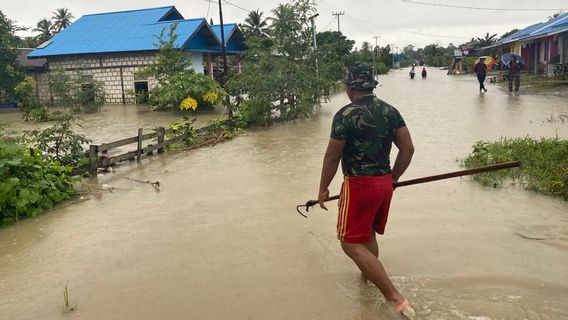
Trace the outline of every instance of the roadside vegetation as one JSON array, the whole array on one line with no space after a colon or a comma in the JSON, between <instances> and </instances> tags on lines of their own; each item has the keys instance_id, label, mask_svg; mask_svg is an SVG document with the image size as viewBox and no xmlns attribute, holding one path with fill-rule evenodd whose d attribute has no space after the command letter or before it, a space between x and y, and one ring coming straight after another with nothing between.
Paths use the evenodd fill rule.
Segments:
<instances>
[{"instance_id":1,"label":"roadside vegetation","mask_svg":"<svg viewBox=\"0 0 568 320\"><path fill-rule=\"evenodd\" d=\"M470 168L517 160L522 162L521 168L503 170L477 175L473 178L484 185L498 187L508 182L518 183L526 189L547 195L558 196L568 201L568 141L557 138L543 138L539 140L527 137L513 139L503 138L498 141L480 141L473 145L472 153L460 162L463 166Z\"/></svg>"},{"instance_id":2,"label":"roadside vegetation","mask_svg":"<svg viewBox=\"0 0 568 320\"><path fill-rule=\"evenodd\" d=\"M157 41L156 45L159 51L156 58L156 63L145 68L138 72L137 76L145 78L151 77L157 81L157 86L149 92L149 103L154 110L167 111L194 111L198 108L203 109L211 109L214 105L218 104L222 101L226 94L219 84L208 76L196 72L190 68L191 64L190 58L180 49L175 48L174 44L178 36L176 32L177 24L172 24L169 30L163 29L161 33L156 36Z\"/></svg>"},{"instance_id":3,"label":"roadside vegetation","mask_svg":"<svg viewBox=\"0 0 568 320\"><path fill-rule=\"evenodd\" d=\"M67 160L62 151L53 149L57 144L52 142L59 139L56 137L65 138L65 133L61 132L55 136L38 137L36 148L29 148L24 138L12 136L0 126L0 226L2 226L16 222L23 217L34 217L51 208L57 203L70 198L75 191L74 184L79 181L78 177L72 177L72 167L64 164L58 159ZM49 143L47 150L42 150L43 143Z\"/></svg>"}]
</instances>

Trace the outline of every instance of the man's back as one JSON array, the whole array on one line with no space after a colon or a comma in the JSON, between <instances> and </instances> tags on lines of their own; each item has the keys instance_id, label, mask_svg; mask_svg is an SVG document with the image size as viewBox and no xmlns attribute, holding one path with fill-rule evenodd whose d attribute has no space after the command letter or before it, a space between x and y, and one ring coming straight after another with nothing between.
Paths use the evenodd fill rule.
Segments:
<instances>
[{"instance_id":1,"label":"man's back","mask_svg":"<svg viewBox=\"0 0 568 320\"><path fill-rule=\"evenodd\" d=\"M396 130L405 126L405 122L396 108L377 98L372 94L361 96L352 103L344 107L337 112L333 121L331 138L347 141L341 157L343 172L345 176L377 176L387 174L391 172L389 156Z\"/></svg>"}]
</instances>

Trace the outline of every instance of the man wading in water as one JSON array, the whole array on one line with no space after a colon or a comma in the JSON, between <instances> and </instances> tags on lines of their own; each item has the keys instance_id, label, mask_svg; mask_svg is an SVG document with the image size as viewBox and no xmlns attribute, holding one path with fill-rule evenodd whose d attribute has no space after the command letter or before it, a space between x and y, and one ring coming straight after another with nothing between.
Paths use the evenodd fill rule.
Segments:
<instances>
[{"instance_id":1,"label":"man wading in water","mask_svg":"<svg viewBox=\"0 0 568 320\"><path fill-rule=\"evenodd\" d=\"M372 67L366 63L357 62L349 67L343 82L347 88L347 94L352 103L342 108L335 114L332 125L331 135L323 163L318 200L321 208L327 210L323 202L329 197L328 187L337 171L338 165L341 159L344 178L339 201L339 210L337 228L337 235L343 250L357 265L365 277L374 283L397 313L412 317L414 313L407 299L403 297L391 281L378 257L379 251L375 233L384 234L391 199L393 192L393 182L397 182L410 163L414 150L411 136L400 113L392 106L379 99L372 93L378 82L374 80ZM391 171L389 156L393 141L399 150L394 166Z\"/></svg>"}]
</instances>

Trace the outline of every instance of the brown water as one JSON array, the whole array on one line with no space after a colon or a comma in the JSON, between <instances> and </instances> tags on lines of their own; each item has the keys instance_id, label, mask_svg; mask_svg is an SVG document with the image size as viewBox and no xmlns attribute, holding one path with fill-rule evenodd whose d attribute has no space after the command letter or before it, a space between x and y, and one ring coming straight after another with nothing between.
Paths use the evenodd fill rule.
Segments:
<instances>
[{"instance_id":1,"label":"brown water","mask_svg":"<svg viewBox=\"0 0 568 320\"><path fill-rule=\"evenodd\" d=\"M210 148L174 154L120 167L115 173L98 179L118 189L99 198L67 204L37 218L0 231L0 319L373 319L390 319L381 303L382 299L374 287L360 283L358 270L341 251L335 236L336 212L315 209L307 220L299 216L293 207L317 194L321 164L333 113L348 101L343 95L337 95L312 119L280 124L265 130L251 131L233 141ZM503 189L484 188L468 179L455 179L397 189L386 234L380 238L381 258L396 283L415 305L420 319L568 319L568 203L513 188ZM492 85L487 94L479 97L474 77L446 77L442 71L429 70L429 80L407 80L406 70L382 77L378 95L400 108L414 137L416 157L404 178L412 178L460 169L454 159L466 156L475 140L531 135L568 137L568 124L546 120L550 115L568 112L565 97L544 95L507 95ZM77 309L70 314L60 313L64 283L68 283L70 302ZM159 180L164 187L159 191L131 179ZM339 189L340 178L334 179L332 190Z\"/></svg>"},{"instance_id":2,"label":"brown water","mask_svg":"<svg viewBox=\"0 0 568 320\"><path fill-rule=\"evenodd\" d=\"M75 124L73 130L84 135L93 140L94 144L106 143L118 140L124 138L132 137L138 135L138 128L143 128L145 133L153 132L152 130L161 126L167 127L171 123L182 120L184 116L188 117L197 121L193 124L197 127L207 125L208 121L215 119L222 115L218 112L213 110L209 111L198 112L194 114L184 114L168 112L154 112L149 110L147 106L125 105L108 105L103 107L101 112L89 114L81 114ZM4 123L9 129L17 131L43 129L53 124L51 123L31 123L22 121L22 112L4 112L0 112L0 123ZM64 111L60 108L55 108L51 110Z\"/></svg>"}]
</instances>

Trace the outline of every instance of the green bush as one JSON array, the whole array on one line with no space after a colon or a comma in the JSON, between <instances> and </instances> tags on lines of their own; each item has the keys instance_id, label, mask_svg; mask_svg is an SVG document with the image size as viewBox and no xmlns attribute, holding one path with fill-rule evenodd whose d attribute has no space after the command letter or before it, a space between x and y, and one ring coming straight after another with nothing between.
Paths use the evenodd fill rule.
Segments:
<instances>
[{"instance_id":1,"label":"green bush","mask_svg":"<svg viewBox=\"0 0 568 320\"><path fill-rule=\"evenodd\" d=\"M568 201L568 140L563 140L556 138L544 138L540 140L527 137L511 139L505 138L495 142L479 141L474 144L472 153L462 160L462 165L469 168L516 160L521 161L522 167L515 169L510 169L476 175L474 179L485 185L490 185L496 187L502 185L505 180L509 179L520 182L526 189L549 195L558 195Z\"/></svg>"},{"instance_id":2,"label":"green bush","mask_svg":"<svg viewBox=\"0 0 568 320\"><path fill-rule=\"evenodd\" d=\"M62 166L59 162L45 161L39 154L38 149L33 156L24 145L5 142L0 140L0 225L5 225L19 220L20 216L35 217L45 210L51 208L57 203L69 198L74 191L73 184L78 178L71 177L71 167Z\"/></svg>"},{"instance_id":3,"label":"green bush","mask_svg":"<svg viewBox=\"0 0 568 320\"><path fill-rule=\"evenodd\" d=\"M85 154L82 146L92 141L85 136L71 131L71 125L74 118L68 115L56 119L56 124L41 131L27 131L25 135L28 142L36 148L40 150L43 157L46 161L55 161L72 166L80 166L85 160Z\"/></svg>"},{"instance_id":4,"label":"green bush","mask_svg":"<svg viewBox=\"0 0 568 320\"><path fill-rule=\"evenodd\" d=\"M225 92L216 81L205 75L187 71L182 73L171 76L168 82L161 85L151 91L149 95L149 103L153 106L155 110L167 110L171 111L180 110L211 108L216 104L220 103L225 95Z\"/></svg>"},{"instance_id":5,"label":"green bush","mask_svg":"<svg viewBox=\"0 0 568 320\"><path fill-rule=\"evenodd\" d=\"M382 62L377 62L375 68L376 66L376 70L377 74L387 74L389 71L389 67Z\"/></svg>"},{"instance_id":6,"label":"green bush","mask_svg":"<svg viewBox=\"0 0 568 320\"><path fill-rule=\"evenodd\" d=\"M34 109L41 107L40 106L39 102L35 94L35 90L36 84L35 80L31 76L26 76L23 81L22 81L15 86L16 99L20 107L21 107L26 111Z\"/></svg>"},{"instance_id":7,"label":"green bush","mask_svg":"<svg viewBox=\"0 0 568 320\"><path fill-rule=\"evenodd\" d=\"M42 107L38 108L35 108L27 110L24 112L23 117L24 121L29 122L45 122L50 120L50 116L48 110L45 108L40 108Z\"/></svg>"},{"instance_id":8,"label":"green bush","mask_svg":"<svg viewBox=\"0 0 568 320\"><path fill-rule=\"evenodd\" d=\"M50 76L50 84L57 104L62 106L66 109L76 113L84 112L91 113L98 112L106 102L106 95L104 91L104 85L101 81L85 80L83 74L79 71L72 75L67 74L60 69L56 69Z\"/></svg>"}]
</instances>

